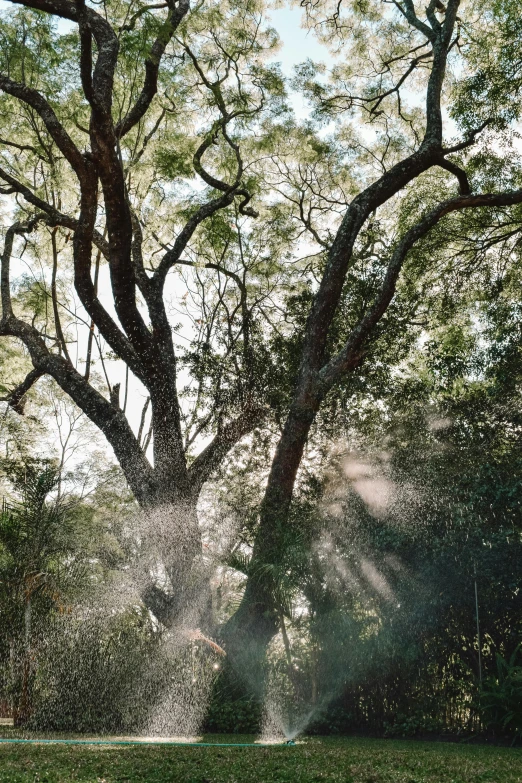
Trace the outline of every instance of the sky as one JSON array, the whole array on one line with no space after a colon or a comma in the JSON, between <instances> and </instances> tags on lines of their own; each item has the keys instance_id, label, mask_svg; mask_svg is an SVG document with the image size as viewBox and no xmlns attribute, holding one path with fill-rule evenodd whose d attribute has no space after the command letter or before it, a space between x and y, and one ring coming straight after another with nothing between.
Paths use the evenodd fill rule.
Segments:
<instances>
[{"instance_id":1,"label":"sky","mask_svg":"<svg viewBox=\"0 0 522 783\"><path fill-rule=\"evenodd\" d=\"M273 10L269 13L273 25L278 32L282 42L282 47L275 58L280 61L285 75L291 76L293 67L307 58L319 61L328 62L332 58L326 47L318 41L312 32L303 28L301 24L303 15L302 9L288 6Z\"/></svg>"}]
</instances>

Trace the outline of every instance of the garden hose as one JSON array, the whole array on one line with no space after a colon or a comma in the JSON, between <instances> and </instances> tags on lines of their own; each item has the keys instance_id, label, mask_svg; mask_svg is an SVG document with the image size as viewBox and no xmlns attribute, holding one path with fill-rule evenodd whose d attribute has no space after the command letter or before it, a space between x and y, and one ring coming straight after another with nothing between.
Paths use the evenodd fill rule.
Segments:
<instances>
[{"instance_id":1,"label":"garden hose","mask_svg":"<svg viewBox=\"0 0 522 783\"><path fill-rule=\"evenodd\" d=\"M0 743L52 744L81 745L166 745L191 747L279 747L295 745L293 739L285 742L269 744L265 743L228 743L184 742L160 741L122 740L86 740L64 739L6 738L0 738Z\"/></svg>"}]
</instances>

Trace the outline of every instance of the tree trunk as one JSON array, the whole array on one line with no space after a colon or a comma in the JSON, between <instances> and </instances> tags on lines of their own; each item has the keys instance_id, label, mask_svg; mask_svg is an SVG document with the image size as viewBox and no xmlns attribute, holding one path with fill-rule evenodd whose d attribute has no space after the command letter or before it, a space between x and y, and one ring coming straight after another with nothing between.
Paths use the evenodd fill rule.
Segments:
<instances>
[{"instance_id":1,"label":"tree trunk","mask_svg":"<svg viewBox=\"0 0 522 783\"><path fill-rule=\"evenodd\" d=\"M202 544L197 515L196 499L192 497L182 497L175 495L167 488L160 503L155 504L151 501L141 513L138 527L141 546L138 568L138 580L143 601L159 621L168 628L191 629L197 628L207 618L210 598L209 577L202 558ZM159 573L162 582L168 581L168 586L160 588L154 575Z\"/></svg>"},{"instance_id":2,"label":"tree trunk","mask_svg":"<svg viewBox=\"0 0 522 783\"><path fill-rule=\"evenodd\" d=\"M251 563L251 571L241 603L238 609L222 630L221 637L232 664L240 676L253 686L254 693L263 690L263 664L268 645L280 628L279 609L275 600L275 586L265 565L273 566L274 572L280 563L288 537L287 522L295 481L309 432L320 404L319 398L308 398L306 406L301 403L295 404L289 415L273 461L260 514L259 532L254 545Z\"/></svg>"},{"instance_id":3,"label":"tree trunk","mask_svg":"<svg viewBox=\"0 0 522 783\"><path fill-rule=\"evenodd\" d=\"M21 661L19 698L14 701L13 716L15 726L22 726L27 723L31 713L32 659L31 641L32 639L32 604L31 597L29 597L25 606L24 615L24 626L23 641L20 652Z\"/></svg>"},{"instance_id":4,"label":"tree trunk","mask_svg":"<svg viewBox=\"0 0 522 783\"><path fill-rule=\"evenodd\" d=\"M267 647L279 628L278 615L277 610L273 604L271 595L263 581L249 578L245 593L238 609L227 622L220 632L220 640L227 654L227 661L235 677L239 678L243 690L261 699L264 692L264 666Z\"/></svg>"}]
</instances>

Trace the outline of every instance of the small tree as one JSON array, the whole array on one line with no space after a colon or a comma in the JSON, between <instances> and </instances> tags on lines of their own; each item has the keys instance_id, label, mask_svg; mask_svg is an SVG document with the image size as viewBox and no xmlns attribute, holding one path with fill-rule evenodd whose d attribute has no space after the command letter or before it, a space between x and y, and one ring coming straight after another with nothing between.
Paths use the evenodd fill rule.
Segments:
<instances>
[{"instance_id":1,"label":"small tree","mask_svg":"<svg viewBox=\"0 0 522 783\"><path fill-rule=\"evenodd\" d=\"M58 474L54 467L33 464L17 468L13 479L21 500L9 503L4 500L0 518L0 609L1 625L7 637L9 652L9 675L13 714L16 723L23 723L29 718L31 710L31 690L36 662L36 641L51 612L66 612L73 588L77 587L84 570L71 510L67 505L50 497L58 482Z\"/></svg>"}]
</instances>

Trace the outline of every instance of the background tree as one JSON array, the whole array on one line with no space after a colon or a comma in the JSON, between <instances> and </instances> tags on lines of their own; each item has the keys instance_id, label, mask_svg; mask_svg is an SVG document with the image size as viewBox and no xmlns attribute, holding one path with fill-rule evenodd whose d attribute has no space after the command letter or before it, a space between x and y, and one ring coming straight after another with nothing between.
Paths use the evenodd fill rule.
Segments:
<instances>
[{"instance_id":1,"label":"background tree","mask_svg":"<svg viewBox=\"0 0 522 783\"><path fill-rule=\"evenodd\" d=\"M88 557L85 545L87 538L75 519L75 508L63 501L49 498L59 482L59 475L55 467L30 463L22 466L13 464L12 471L15 490L20 498L9 503L4 500L0 517L0 555L1 585L0 608L2 619L2 645L9 661L6 670L12 701L12 712L16 724L27 722L32 710L32 688L37 666L37 650L49 616L52 612L65 612L85 580Z\"/></svg>"}]
</instances>

